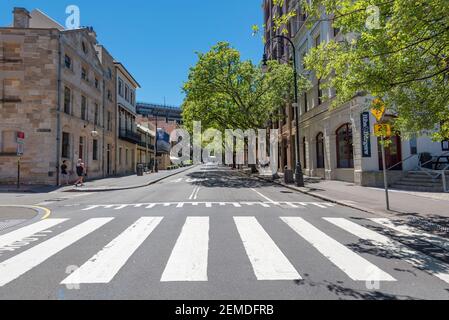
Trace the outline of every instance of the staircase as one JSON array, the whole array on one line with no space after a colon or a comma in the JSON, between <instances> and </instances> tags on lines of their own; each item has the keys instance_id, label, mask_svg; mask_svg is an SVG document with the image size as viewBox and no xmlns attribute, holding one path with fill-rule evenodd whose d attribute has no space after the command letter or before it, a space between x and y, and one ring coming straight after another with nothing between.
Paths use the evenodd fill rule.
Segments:
<instances>
[{"instance_id":1,"label":"staircase","mask_svg":"<svg viewBox=\"0 0 449 320\"><path fill-rule=\"evenodd\" d=\"M398 181L394 183L391 187L394 189L409 191L428 192L444 192L442 180L441 176L434 180L429 175L422 171L411 171L405 177ZM446 180L449 187L449 178L446 174Z\"/></svg>"}]
</instances>

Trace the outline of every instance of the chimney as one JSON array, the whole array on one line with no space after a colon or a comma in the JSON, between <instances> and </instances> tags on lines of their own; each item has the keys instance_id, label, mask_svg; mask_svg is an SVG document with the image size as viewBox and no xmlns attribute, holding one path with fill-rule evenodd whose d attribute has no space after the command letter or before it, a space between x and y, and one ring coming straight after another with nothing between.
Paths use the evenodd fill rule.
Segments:
<instances>
[{"instance_id":1,"label":"chimney","mask_svg":"<svg viewBox=\"0 0 449 320\"><path fill-rule=\"evenodd\" d=\"M31 17L29 11L24 8L19 7L15 7L13 12L14 18L14 28L29 28L30 26L30 21Z\"/></svg>"},{"instance_id":2,"label":"chimney","mask_svg":"<svg viewBox=\"0 0 449 320\"><path fill-rule=\"evenodd\" d=\"M87 31L89 35L93 40L96 45L97 42L97 35L93 27L87 27Z\"/></svg>"}]
</instances>

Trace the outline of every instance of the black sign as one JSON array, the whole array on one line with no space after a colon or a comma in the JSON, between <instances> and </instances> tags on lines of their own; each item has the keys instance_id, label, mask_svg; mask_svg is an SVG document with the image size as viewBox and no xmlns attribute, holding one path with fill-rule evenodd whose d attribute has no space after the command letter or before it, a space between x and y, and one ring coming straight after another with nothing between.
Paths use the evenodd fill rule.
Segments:
<instances>
[{"instance_id":1,"label":"black sign","mask_svg":"<svg viewBox=\"0 0 449 320\"><path fill-rule=\"evenodd\" d=\"M370 120L370 116L369 112L365 112L361 114L361 125L362 153L362 157L365 158L370 158L372 154L371 153L371 139Z\"/></svg>"}]
</instances>

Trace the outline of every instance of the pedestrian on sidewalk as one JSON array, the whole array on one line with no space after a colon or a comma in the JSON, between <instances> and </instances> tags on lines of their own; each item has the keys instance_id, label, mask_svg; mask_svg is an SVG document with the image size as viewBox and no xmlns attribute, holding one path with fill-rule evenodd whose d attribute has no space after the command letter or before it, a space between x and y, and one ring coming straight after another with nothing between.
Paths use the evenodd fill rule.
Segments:
<instances>
[{"instance_id":1,"label":"pedestrian on sidewalk","mask_svg":"<svg viewBox=\"0 0 449 320\"><path fill-rule=\"evenodd\" d=\"M61 178L60 184L59 185L61 186L63 182L66 185L70 184L69 183L69 175L67 170L68 170L67 162L68 161L64 160L60 168Z\"/></svg>"},{"instance_id":2,"label":"pedestrian on sidewalk","mask_svg":"<svg viewBox=\"0 0 449 320\"><path fill-rule=\"evenodd\" d=\"M84 164L82 160L83 159L79 159L77 163L76 170L78 178L78 179L75 183L75 187L78 187L79 183L81 186L85 186L84 185L85 165Z\"/></svg>"}]
</instances>

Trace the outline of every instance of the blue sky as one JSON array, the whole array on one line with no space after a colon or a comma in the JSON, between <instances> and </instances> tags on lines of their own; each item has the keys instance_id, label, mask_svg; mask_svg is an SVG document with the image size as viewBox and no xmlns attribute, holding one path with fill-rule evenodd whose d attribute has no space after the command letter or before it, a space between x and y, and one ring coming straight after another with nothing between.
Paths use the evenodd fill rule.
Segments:
<instances>
[{"instance_id":1,"label":"blue sky","mask_svg":"<svg viewBox=\"0 0 449 320\"><path fill-rule=\"evenodd\" d=\"M102 0L75 0L71 1L39 0L0 0L0 26L9 25L12 21L12 7L24 7L30 10L39 8L64 26L67 16L64 9L69 5L76 4L81 10L81 26L93 26L97 33L99 41L104 44L114 57L125 64L128 70L132 73L142 86L138 93L138 101L163 103L165 95L167 104L179 106L184 98L180 87L187 78L189 68L196 62L196 51L205 52L218 41L228 41L236 48L241 51L243 59L252 59L255 63L259 62L262 55L263 45L260 37L251 37L251 25L262 24L261 0L173 0L169 1L143 0L110 1Z\"/></svg>"}]
</instances>

